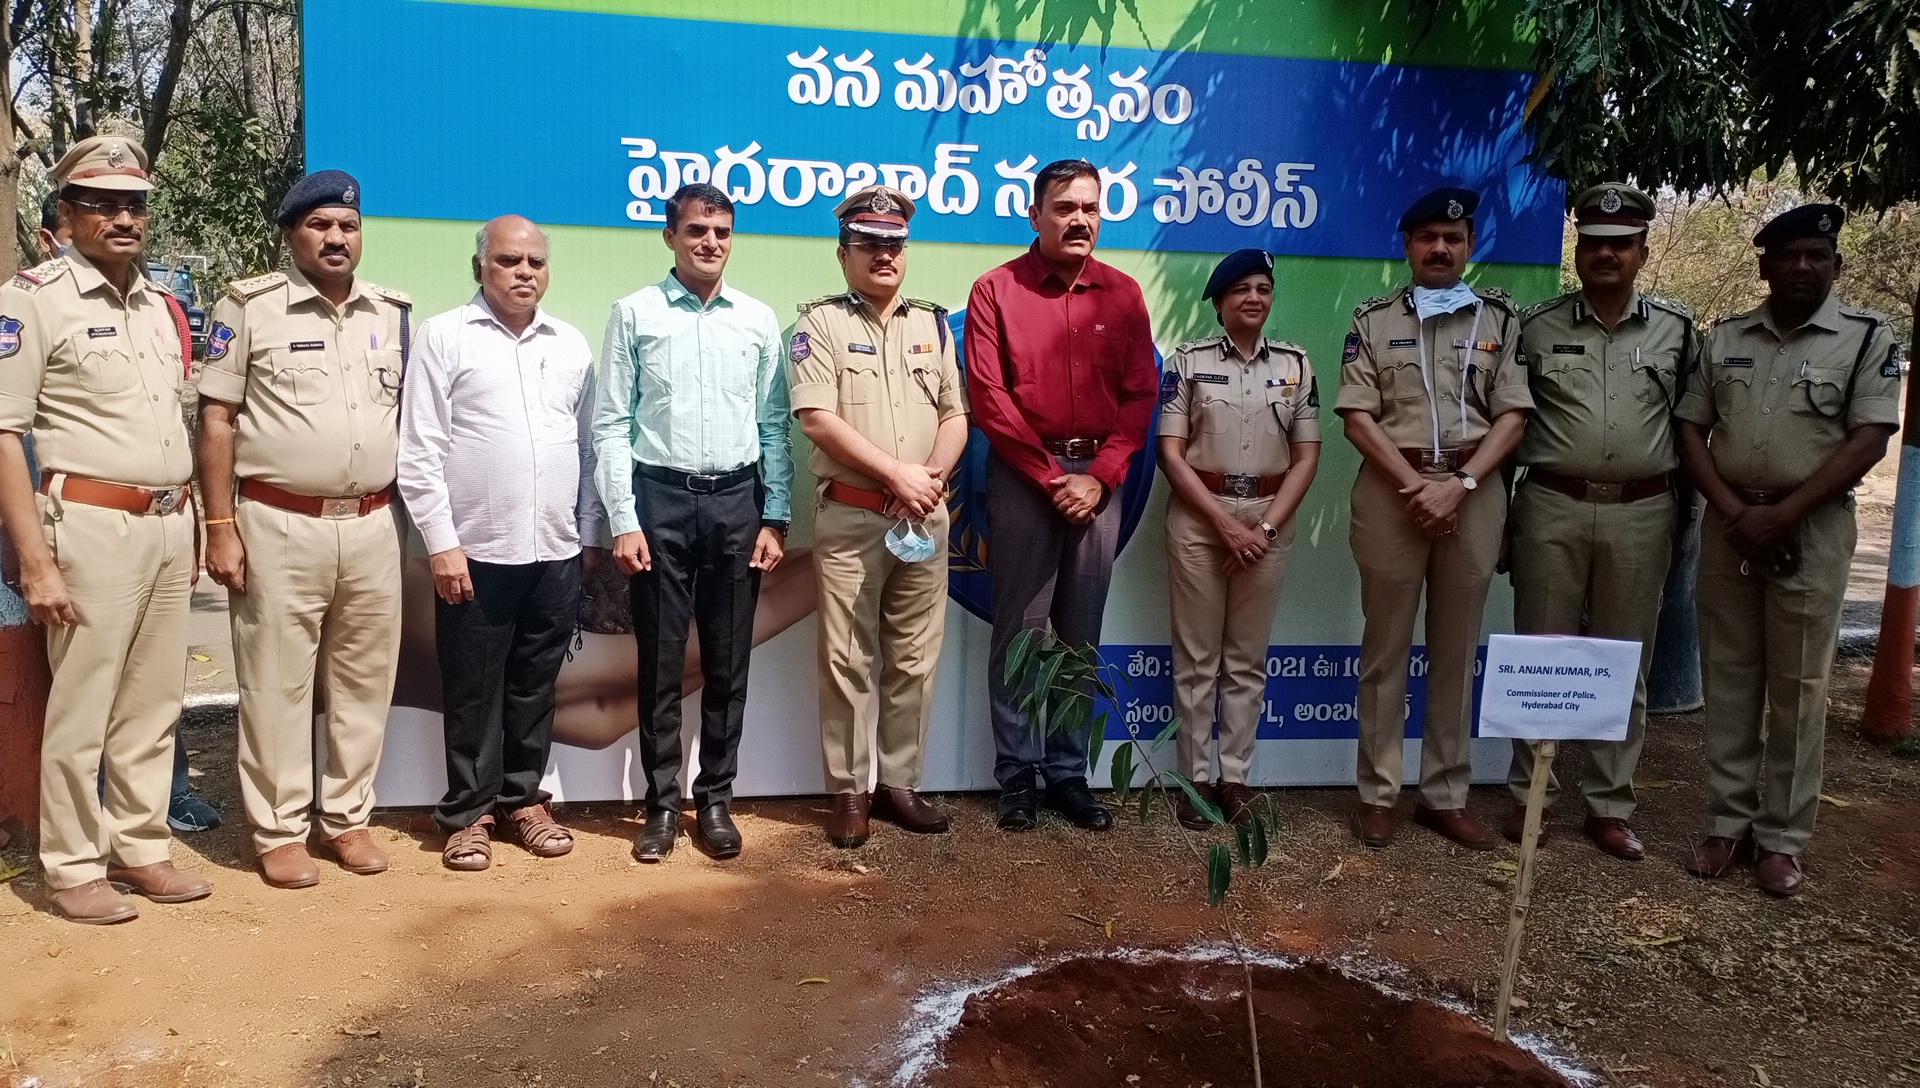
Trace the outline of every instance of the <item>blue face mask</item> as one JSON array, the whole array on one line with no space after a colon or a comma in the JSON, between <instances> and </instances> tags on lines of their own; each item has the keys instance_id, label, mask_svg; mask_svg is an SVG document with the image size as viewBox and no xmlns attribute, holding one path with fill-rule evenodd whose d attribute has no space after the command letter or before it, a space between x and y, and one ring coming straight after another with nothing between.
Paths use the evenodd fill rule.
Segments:
<instances>
[{"instance_id":1,"label":"blue face mask","mask_svg":"<svg viewBox=\"0 0 1920 1088\"><path fill-rule=\"evenodd\" d=\"M931 559L937 554L937 543L927 531L923 522L916 519L901 519L888 532L885 539L885 545L891 553L905 562L918 563Z\"/></svg>"},{"instance_id":2,"label":"blue face mask","mask_svg":"<svg viewBox=\"0 0 1920 1088\"><path fill-rule=\"evenodd\" d=\"M1413 287L1413 299L1418 316L1423 322L1433 317L1453 312L1476 303L1478 299L1469 285L1462 280L1451 287L1442 289L1431 289L1417 286Z\"/></svg>"}]
</instances>

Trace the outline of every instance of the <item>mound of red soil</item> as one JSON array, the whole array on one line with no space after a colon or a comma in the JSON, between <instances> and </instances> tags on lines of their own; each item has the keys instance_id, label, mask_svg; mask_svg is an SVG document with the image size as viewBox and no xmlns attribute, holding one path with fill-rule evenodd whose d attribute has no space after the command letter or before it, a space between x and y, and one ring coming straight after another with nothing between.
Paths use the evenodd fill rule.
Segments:
<instances>
[{"instance_id":1,"label":"mound of red soil","mask_svg":"<svg viewBox=\"0 0 1920 1088\"><path fill-rule=\"evenodd\" d=\"M1091 957L1068 961L970 998L958 1025L941 1048L945 1065L929 1078L939 1088L1201 1088L1238 1088L1252 1083L1242 970L1237 964L1168 959L1141 963ZM1309 963L1293 969L1254 967L1254 990L1264 1082L1291 1088L1570 1088L1565 1079L1518 1046L1496 1042L1488 1030L1468 1018L1427 1002L1394 997L1323 965Z\"/></svg>"}]
</instances>

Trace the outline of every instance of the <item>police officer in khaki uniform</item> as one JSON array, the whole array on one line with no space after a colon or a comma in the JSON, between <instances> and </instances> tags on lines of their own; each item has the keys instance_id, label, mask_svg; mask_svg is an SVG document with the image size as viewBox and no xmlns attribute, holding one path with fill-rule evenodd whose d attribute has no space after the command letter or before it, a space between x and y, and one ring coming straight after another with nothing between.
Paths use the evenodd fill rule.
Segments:
<instances>
[{"instance_id":1,"label":"police officer in khaki uniform","mask_svg":"<svg viewBox=\"0 0 1920 1088\"><path fill-rule=\"evenodd\" d=\"M75 143L52 172L73 244L68 254L21 273L0 291L0 516L20 565L20 590L34 620L46 625L52 677L42 746L40 851L54 912L74 922L102 925L138 916L126 889L169 904L205 897L210 884L172 867L167 820L176 722L183 699L189 604L195 567L193 516L190 509L191 449L180 411L184 321L176 321L166 293L142 274L150 183L144 151L125 136L101 136ZM41 471L37 504L20 437L32 430Z\"/></svg>"},{"instance_id":2,"label":"police officer in khaki uniform","mask_svg":"<svg viewBox=\"0 0 1920 1088\"><path fill-rule=\"evenodd\" d=\"M871 815L918 833L944 833L949 820L917 794L935 672L944 633L948 579L946 480L967 441L967 411L945 309L901 295L908 225L916 204L900 191L876 184L853 193L834 210L841 227L837 253L849 291L803 304L789 343L792 408L813 447L810 466L819 483L813 557L819 597L819 703L826 774L834 799L826 836L837 847L857 847L868 839ZM864 720L876 656L880 659L877 786L869 796L875 761Z\"/></svg>"},{"instance_id":3,"label":"police officer in khaki uniform","mask_svg":"<svg viewBox=\"0 0 1920 1088\"><path fill-rule=\"evenodd\" d=\"M1364 623L1360 659L1358 784L1361 799L1351 823L1356 836L1369 847L1389 844L1401 782L1412 630L1423 587L1427 590L1427 687L1416 822L1470 849L1491 849L1498 839L1464 810L1470 776L1471 687L1484 604L1503 537L1507 495L1495 472L1518 444L1532 400L1519 359L1520 319L1503 293L1475 291L1460 279L1475 241L1476 193L1444 187L1415 200L1399 222L1414 283L1358 307L1345 345L1336 410L1365 461L1352 490L1351 546L1359 569Z\"/></svg>"},{"instance_id":4,"label":"police officer in khaki uniform","mask_svg":"<svg viewBox=\"0 0 1920 1088\"><path fill-rule=\"evenodd\" d=\"M1900 345L1885 315L1838 305L1830 289L1843 264L1836 244L1845 213L1838 206L1813 203L1777 215L1756 236L1760 274L1771 290L1763 305L1715 325L1678 411L1682 456L1706 500L1697 593L1705 692L1705 741L1712 820L1709 836L1695 848L1689 867L1699 876L1718 877L1757 855L1756 885L1773 895L1793 896L1804 882L1799 858L1812 835L1821 786L1827 686L1856 536L1852 486L1882 457L1899 421Z\"/></svg>"},{"instance_id":5,"label":"police officer in khaki uniform","mask_svg":"<svg viewBox=\"0 0 1920 1088\"><path fill-rule=\"evenodd\" d=\"M309 175L290 189L277 214L295 269L235 282L215 307L200 386L202 433L199 447L209 533L208 572L229 590L239 703L239 778L263 877L275 887L307 887L319 878L306 847L315 806L324 847L348 872L378 873L389 863L366 830L397 661L401 615L401 546L390 501L396 472L399 391L407 346L409 301L405 295L355 278L360 252L359 188L352 176L332 169ZM316 671L322 684L325 744L316 799L313 715Z\"/></svg>"},{"instance_id":6,"label":"police officer in khaki uniform","mask_svg":"<svg viewBox=\"0 0 1920 1088\"><path fill-rule=\"evenodd\" d=\"M1159 463L1173 491L1165 526L1180 771L1205 790L1236 823L1250 818L1253 792L1246 784L1264 692L1270 634L1297 509L1317 470L1320 446L1319 396L1305 349L1261 334L1272 307L1274 261L1264 250L1243 248L1218 263L1202 296L1213 303L1224 334L1183 343L1168 363L1160 388ZM1177 818L1189 828L1204 829L1210 824L1183 793ZM1219 775L1211 773L1216 696L1219 708Z\"/></svg>"},{"instance_id":7,"label":"police officer in khaki uniform","mask_svg":"<svg viewBox=\"0 0 1920 1088\"><path fill-rule=\"evenodd\" d=\"M1516 458L1527 472L1514 497L1511 558L1517 633L1590 636L1641 642L1640 670L1626 738L1619 742L1590 742L1581 791L1589 810L1582 830L1604 853L1638 862L1645 850L1628 822L1636 804L1632 780L1644 740L1646 685L1664 586L1682 513L1675 488L1679 463L1671 416L1700 350L1690 312L1679 304L1635 291L1636 277L1648 254L1645 234L1656 207L1649 196L1621 183L1604 183L1584 190L1573 203L1577 238L1573 262L1582 287L1529 309L1522 323L1522 341L1535 404ZM1530 744L1516 740L1508 783L1516 803L1502 830L1510 840L1520 841L1532 766ZM1558 793L1558 779L1549 778L1548 805Z\"/></svg>"}]
</instances>

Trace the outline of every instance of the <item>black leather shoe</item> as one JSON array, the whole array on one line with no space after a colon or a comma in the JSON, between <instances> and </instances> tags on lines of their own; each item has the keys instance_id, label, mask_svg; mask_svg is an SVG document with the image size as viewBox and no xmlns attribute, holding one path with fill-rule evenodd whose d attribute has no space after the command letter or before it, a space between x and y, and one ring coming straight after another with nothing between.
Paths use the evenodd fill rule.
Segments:
<instances>
[{"instance_id":1,"label":"black leather shoe","mask_svg":"<svg viewBox=\"0 0 1920 1088\"><path fill-rule=\"evenodd\" d=\"M1096 800L1091 793L1084 777L1075 777L1048 785L1044 801L1047 807L1059 813L1078 828L1099 831L1107 830L1112 825L1112 813L1107 807Z\"/></svg>"},{"instance_id":2,"label":"black leather shoe","mask_svg":"<svg viewBox=\"0 0 1920 1088\"><path fill-rule=\"evenodd\" d=\"M655 810L649 814L643 829L636 839L632 851L632 856L640 862L655 863L665 859L672 851L678 834L680 815L677 810Z\"/></svg>"},{"instance_id":3,"label":"black leather shoe","mask_svg":"<svg viewBox=\"0 0 1920 1088\"><path fill-rule=\"evenodd\" d=\"M742 841L740 833L731 819L726 802L716 802L699 809L697 825L701 847L711 857L722 860L736 857L741 851Z\"/></svg>"},{"instance_id":4,"label":"black leather shoe","mask_svg":"<svg viewBox=\"0 0 1920 1088\"><path fill-rule=\"evenodd\" d=\"M1027 772L1004 784L997 806L997 825L1002 831L1025 831L1033 829L1037 822L1037 798L1033 775Z\"/></svg>"}]
</instances>

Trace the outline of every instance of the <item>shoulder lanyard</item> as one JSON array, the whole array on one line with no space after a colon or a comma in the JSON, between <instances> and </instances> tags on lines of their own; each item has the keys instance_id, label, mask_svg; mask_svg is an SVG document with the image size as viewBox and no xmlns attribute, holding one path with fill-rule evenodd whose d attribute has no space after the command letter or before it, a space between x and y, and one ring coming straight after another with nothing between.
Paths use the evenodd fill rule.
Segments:
<instances>
[{"instance_id":1,"label":"shoulder lanyard","mask_svg":"<svg viewBox=\"0 0 1920 1088\"><path fill-rule=\"evenodd\" d=\"M1434 384L1431 375L1426 349L1426 331L1421 321L1421 328L1416 336L1421 370L1430 410L1432 450L1435 461L1439 461L1441 450L1441 435ZM1461 359L1459 397L1461 429L1461 443L1465 445L1468 420L1466 399L1471 366L1471 359L1477 345L1477 331L1483 311L1483 303L1476 301L1474 319L1471 326L1465 353ZM1438 320L1448 315L1437 315ZM1437 324L1434 331L1437 335L1439 328Z\"/></svg>"}]
</instances>

